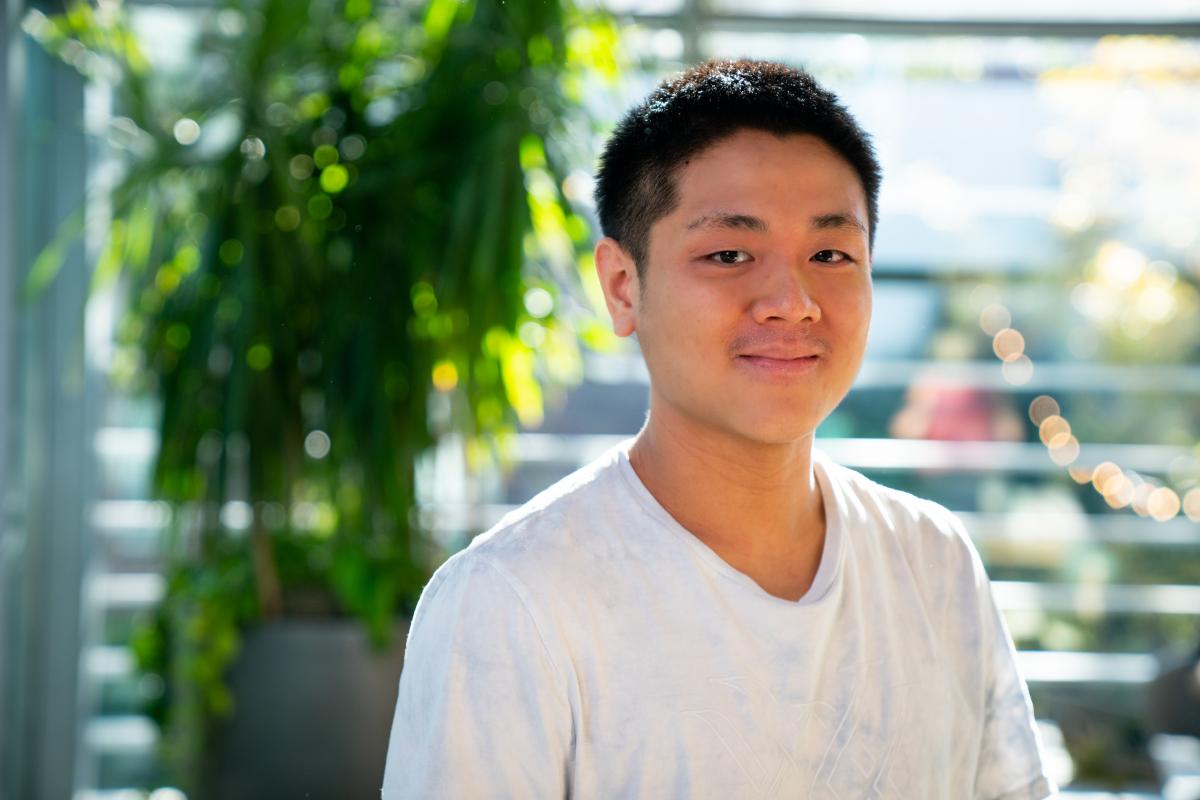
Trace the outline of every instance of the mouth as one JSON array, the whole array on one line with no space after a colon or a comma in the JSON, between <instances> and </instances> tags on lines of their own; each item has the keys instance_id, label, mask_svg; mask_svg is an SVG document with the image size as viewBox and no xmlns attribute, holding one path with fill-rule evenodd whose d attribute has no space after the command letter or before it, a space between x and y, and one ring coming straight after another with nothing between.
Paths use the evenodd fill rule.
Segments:
<instances>
[{"instance_id":1,"label":"mouth","mask_svg":"<svg viewBox=\"0 0 1200 800\"><path fill-rule=\"evenodd\" d=\"M822 358L818 355L808 355L792 357L744 354L736 356L735 362L760 374L768 376L791 377L805 374L815 368Z\"/></svg>"}]
</instances>

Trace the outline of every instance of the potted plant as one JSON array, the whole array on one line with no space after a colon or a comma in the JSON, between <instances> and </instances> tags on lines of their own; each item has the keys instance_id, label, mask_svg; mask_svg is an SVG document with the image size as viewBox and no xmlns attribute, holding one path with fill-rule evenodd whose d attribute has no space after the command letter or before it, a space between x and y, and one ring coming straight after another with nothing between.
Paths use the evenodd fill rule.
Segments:
<instances>
[{"instance_id":1,"label":"potted plant","mask_svg":"<svg viewBox=\"0 0 1200 800\"><path fill-rule=\"evenodd\" d=\"M162 405L152 491L174 509L166 542L167 597L134 641L140 667L161 677L164 690L154 703L176 779L189 789L231 796L211 761L239 703L228 683L229 668L276 622L295 617L357 617L374 644L384 646L445 553L415 524L415 465L447 432L461 433L472 466L503 460L502 436L541 417L542 387L571 381L579 374L578 331L597 335L589 310L572 298L589 229L562 193L570 136L586 79L613 75L614 28L600 16L583 16L565 0L531 3L494 0L373 3L369 0L230 0L206 15L187 73L163 73L148 60L125 9L117 2L78 3L58 17L30 14L25 30L86 76L110 83L116 96L108 140L123 151L121 176L105 190L112 208L94 286L118 278L125 304L112 376L130 391L153 392ZM80 232L80 216L70 219L30 272L31 292L53 278L64 243ZM270 668L281 682L294 670ZM395 666L384 670L394 692Z\"/></svg>"}]
</instances>

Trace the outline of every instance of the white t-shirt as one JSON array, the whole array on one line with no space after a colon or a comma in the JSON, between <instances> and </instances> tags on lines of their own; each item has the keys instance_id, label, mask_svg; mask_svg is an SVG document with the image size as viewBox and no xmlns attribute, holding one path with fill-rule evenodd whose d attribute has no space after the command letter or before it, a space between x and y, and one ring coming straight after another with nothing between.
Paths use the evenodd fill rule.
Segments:
<instances>
[{"instance_id":1,"label":"white t-shirt","mask_svg":"<svg viewBox=\"0 0 1200 800\"><path fill-rule=\"evenodd\" d=\"M773 597L671 518L640 481L627 459L631 438L518 508L440 567L423 592L411 625L386 765L382 798L575 798L579 800L626 798L900 798L904 800L1041 800L1056 791L1044 772L1029 698L981 562L957 518L937 504L879 485L814 451L814 468L825 503L827 538L813 585L799 602Z\"/></svg>"}]
</instances>

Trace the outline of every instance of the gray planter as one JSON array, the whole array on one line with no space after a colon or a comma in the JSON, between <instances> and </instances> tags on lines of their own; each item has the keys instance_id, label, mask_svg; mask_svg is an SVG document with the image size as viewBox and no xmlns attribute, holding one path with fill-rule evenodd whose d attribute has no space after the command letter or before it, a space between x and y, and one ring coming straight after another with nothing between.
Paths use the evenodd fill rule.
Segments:
<instances>
[{"instance_id":1,"label":"gray planter","mask_svg":"<svg viewBox=\"0 0 1200 800\"><path fill-rule=\"evenodd\" d=\"M280 620L249 632L229 678L236 704L235 717L217 728L210 767L204 779L203 796L209 800L379 800L388 737L402 663L406 627L399 625L389 648L383 652L372 650L360 623L353 620Z\"/></svg>"}]
</instances>

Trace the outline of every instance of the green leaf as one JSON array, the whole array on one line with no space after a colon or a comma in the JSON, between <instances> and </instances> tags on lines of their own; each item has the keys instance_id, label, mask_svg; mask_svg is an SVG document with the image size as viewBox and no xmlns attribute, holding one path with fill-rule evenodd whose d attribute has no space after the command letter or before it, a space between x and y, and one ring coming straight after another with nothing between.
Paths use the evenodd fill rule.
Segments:
<instances>
[{"instance_id":1,"label":"green leaf","mask_svg":"<svg viewBox=\"0 0 1200 800\"><path fill-rule=\"evenodd\" d=\"M426 35L431 41L438 42L444 40L454 21L455 17L458 13L462 4L461 0L431 0L427 7L423 24Z\"/></svg>"},{"instance_id":2,"label":"green leaf","mask_svg":"<svg viewBox=\"0 0 1200 800\"><path fill-rule=\"evenodd\" d=\"M520 165L523 170L543 169L546 165L546 157L542 139L536 135L531 133L523 136L520 141L519 150Z\"/></svg>"},{"instance_id":3,"label":"green leaf","mask_svg":"<svg viewBox=\"0 0 1200 800\"><path fill-rule=\"evenodd\" d=\"M93 292L111 282L119 273L122 263L122 256L126 249L128 225L124 220L114 220L110 226L107 240L93 272L89 291Z\"/></svg>"},{"instance_id":4,"label":"green leaf","mask_svg":"<svg viewBox=\"0 0 1200 800\"><path fill-rule=\"evenodd\" d=\"M129 214L126 238L126 264L134 271L142 271L148 262L153 243L156 218L156 207L152 199L147 197L144 201L136 205Z\"/></svg>"},{"instance_id":5,"label":"green leaf","mask_svg":"<svg viewBox=\"0 0 1200 800\"><path fill-rule=\"evenodd\" d=\"M372 8L372 4L371 0L346 0L344 11L345 19L354 21L368 17L371 13Z\"/></svg>"},{"instance_id":6,"label":"green leaf","mask_svg":"<svg viewBox=\"0 0 1200 800\"><path fill-rule=\"evenodd\" d=\"M52 240L44 247L35 260L27 276L24 288L25 300L31 300L53 281L65 261L71 247L79 237L83 228L84 215L82 208L75 211L61 223Z\"/></svg>"}]
</instances>

